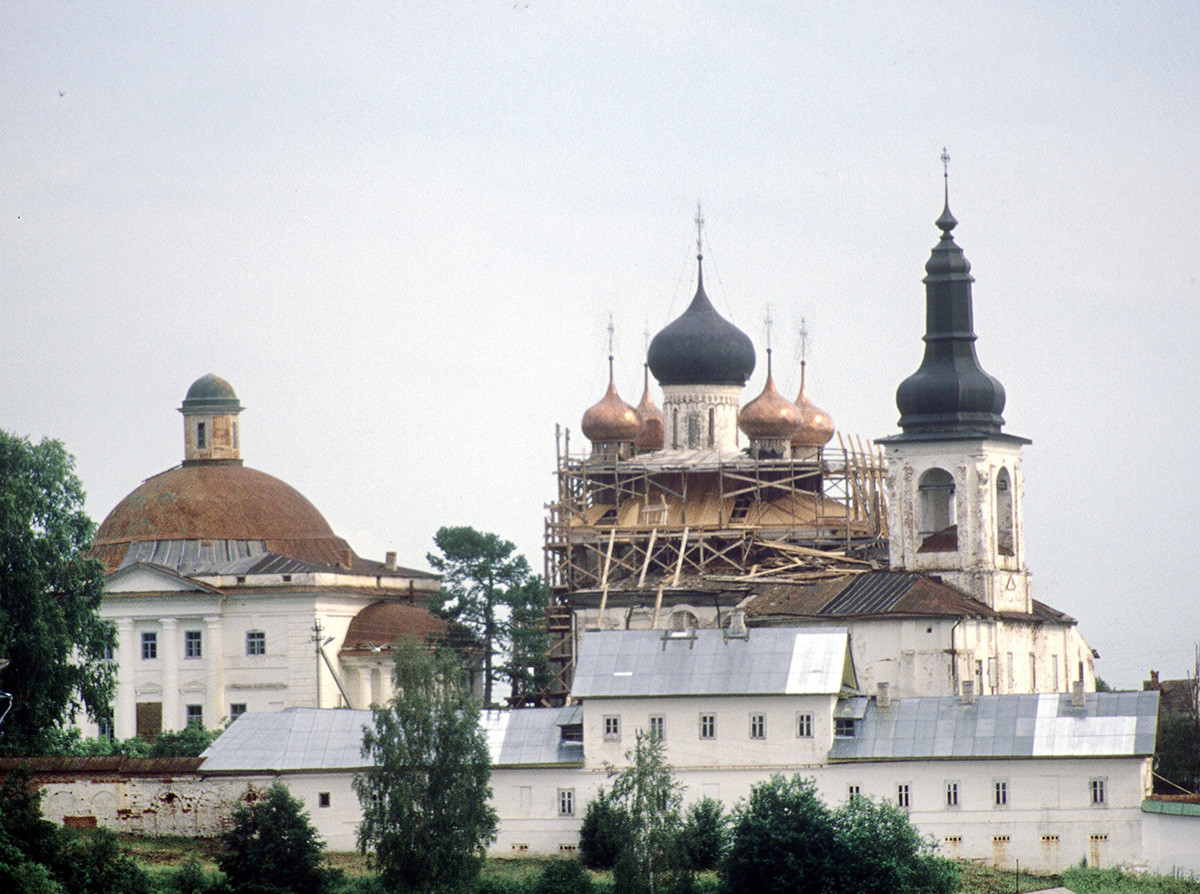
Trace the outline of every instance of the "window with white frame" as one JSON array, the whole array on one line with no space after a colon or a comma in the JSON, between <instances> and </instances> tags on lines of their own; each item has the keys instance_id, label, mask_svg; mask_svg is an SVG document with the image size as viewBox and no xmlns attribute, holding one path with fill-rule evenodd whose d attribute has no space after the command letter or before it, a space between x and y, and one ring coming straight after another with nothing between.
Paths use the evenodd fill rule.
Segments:
<instances>
[{"instance_id":1,"label":"window with white frame","mask_svg":"<svg viewBox=\"0 0 1200 894\"><path fill-rule=\"evenodd\" d=\"M813 715L810 713L800 713L796 715L796 734L798 738L812 738L813 734Z\"/></svg>"},{"instance_id":2,"label":"window with white frame","mask_svg":"<svg viewBox=\"0 0 1200 894\"><path fill-rule=\"evenodd\" d=\"M246 638L246 655L251 656L265 655L266 651L266 636L264 631L255 630L247 631Z\"/></svg>"},{"instance_id":3,"label":"window with white frame","mask_svg":"<svg viewBox=\"0 0 1200 894\"><path fill-rule=\"evenodd\" d=\"M750 715L749 730L749 737L752 739L765 739L766 731L766 726L765 715L760 713L755 713Z\"/></svg>"},{"instance_id":4,"label":"window with white frame","mask_svg":"<svg viewBox=\"0 0 1200 894\"><path fill-rule=\"evenodd\" d=\"M575 788L562 788L558 790L558 815L562 817L573 817L575 814Z\"/></svg>"},{"instance_id":5,"label":"window with white frame","mask_svg":"<svg viewBox=\"0 0 1200 894\"><path fill-rule=\"evenodd\" d=\"M184 659L198 659L202 657L202 632L198 630L185 630L184 649Z\"/></svg>"},{"instance_id":6,"label":"window with white frame","mask_svg":"<svg viewBox=\"0 0 1200 894\"><path fill-rule=\"evenodd\" d=\"M861 785L857 784L850 784L848 787L848 800L852 801L860 797L861 797Z\"/></svg>"},{"instance_id":7,"label":"window with white frame","mask_svg":"<svg viewBox=\"0 0 1200 894\"><path fill-rule=\"evenodd\" d=\"M910 784L906 783L900 783L897 787L897 805L901 808L906 809L911 806L910 793Z\"/></svg>"},{"instance_id":8,"label":"window with white frame","mask_svg":"<svg viewBox=\"0 0 1200 894\"><path fill-rule=\"evenodd\" d=\"M230 706L230 719L235 720L247 711L247 703L232 703Z\"/></svg>"},{"instance_id":9,"label":"window with white frame","mask_svg":"<svg viewBox=\"0 0 1200 894\"><path fill-rule=\"evenodd\" d=\"M856 723L854 718L844 718L840 717L835 719L835 729L834 731L835 737L852 738L856 736Z\"/></svg>"},{"instance_id":10,"label":"window with white frame","mask_svg":"<svg viewBox=\"0 0 1200 894\"><path fill-rule=\"evenodd\" d=\"M699 719L699 739L714 739L716 736L716 715L712 713L701 713Z\"/></svg>"},{"instance_id":11,"label":"window with white frame","mask_svg":"<svg viewBox=\"0 0 1200 894\"><path fill-rule=\"evenodd\" d=\"M649 733L652 738L661 741L665 739L665 719L663 715L651 715L649 719Z\"/></svg>"},{"instance_id":12,"label":"window with white frame","mask_svg":"<svg viewBox=\"0 0 1200 894\"><path fill-rule=\"evenodd\" d=\"M1106 804L1106 777L1098 777L1089 780L1090 799L1090 803L1095 806L1102 806Z\"/></svg>"},{"instance_id":13,"label":"window with white frame","mask_svg":"<svg viewBox=\"0 0 1200 894\"><path fill-rule=\"evenodd\" d=\"M605 741L620 741L620 719L618 715L605 715L603 718L603 737Z\"/></svg>"},{"instance_id":14,"label":"window with white frame","mask_svg":"<svg viewBox=\"0 0 1200 894\"><path fill-rule=\"evenodd\" d=\"M1008 806L1008 780L994 780L993 785L993 803L995 807L1004 807Z\"/></svg>"},{"instance_id":15,"label":"window with white frame","mask_svg":"<svg viewBox=\"0 0 1200 894\"><path fill-rule=\"evenodd\" d=\"M97 718L98 733L98 737L104 739L113 739L115 736L115 728L113 716L110 714L103 714Z\"/></svg>"},{"instance_id":16,"label":"window with white frame","mask_svg":"<svg viewBox=\"0 0 1200 894\"><path fill-rule=\"evenodd\" d=\"M947 781L945 784L945 803L948 808L955 808L959 807L959 781Z\"/></svg>"},{"instance_id":17,"label":"window with white frame","mask_svg":"<svg viewBox=\"0 0 1200 894\"><path fill-rule=\"evenodd\" d=\"M143 660L157 659L157 636L156 632L143 632L141 635L141 656Z\"/></svg>"},{"instance_id":18,"label":"window with white frame","mask_svg":"<svg viewBox=\"0 0 1200 894\"><path fill-rule=\"evenodd\" d=\"M203 726L203 706L198 704L190 704L186 706L186 721L188 726Z\"/></svg>"}]
</instances>

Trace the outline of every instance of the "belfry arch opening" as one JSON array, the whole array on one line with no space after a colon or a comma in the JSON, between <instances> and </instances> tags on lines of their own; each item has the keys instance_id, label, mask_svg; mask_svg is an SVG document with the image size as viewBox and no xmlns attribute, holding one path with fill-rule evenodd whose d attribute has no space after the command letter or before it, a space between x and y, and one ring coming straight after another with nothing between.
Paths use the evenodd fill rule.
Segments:
<instances>
[{"instance_id":1,"label":"belfry arch opening","mask_svg":"<svg viewBox=\"0 0 1200 894\"><path fill-rule=\"evenodd\" d=\"M925 552L953 551L957 549L955 485L952 475L944 469L932 468L922 474L918 482L918 534L922 541L920 551Z\"/></svg>"},{"instance_id":2,"label":"belfry arch opening","mask_svg":"<svg viewBox=\"0 0 1200 894\"><path fill-rule=\"evenodd\" d=\"M1015 556L1014 519L1014 496L1011 476L1007 468L1001 467L997 473L995 481L997 553L1002 556Z\"/></svg>"}]
</instances>

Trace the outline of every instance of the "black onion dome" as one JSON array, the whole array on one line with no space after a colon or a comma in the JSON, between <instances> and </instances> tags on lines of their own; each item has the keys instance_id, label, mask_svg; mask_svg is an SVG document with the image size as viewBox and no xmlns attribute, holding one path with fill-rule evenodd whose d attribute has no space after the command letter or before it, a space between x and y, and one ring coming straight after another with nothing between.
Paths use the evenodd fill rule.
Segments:
<instances>
[{"instance_id":1,"label":"black onion dome","mask_svg":"<svg viewBox=\"0 0 1200 894\"><path fill-rule=\"evenodd\" d=\"M927 315L924 356L920 368L900 384L895 398L901 415L899 425L906 434L935 433L970 433L999 434L1004 422L1002 415L1006 398L1002 383L981 369L975 350L974 341L970 265L950 234L957 222L949 210L948 201L936 225L944 232L925 267Z\"/></svg>"},{"instance_id":2,"label":"black onion dome","mask_svg":"<svg viewBox=\"0 0 1200 894\"><path fill-rule=\"evenodd\" d=\"M755 367L755 351L749 337L718 314L704 291L702 275L702 257L698 257L698 287L695 297L683 314L658 333L650 343L647 359L651 371L661 385L731 385L744 386Z\"/></svg>"}]
</instances>

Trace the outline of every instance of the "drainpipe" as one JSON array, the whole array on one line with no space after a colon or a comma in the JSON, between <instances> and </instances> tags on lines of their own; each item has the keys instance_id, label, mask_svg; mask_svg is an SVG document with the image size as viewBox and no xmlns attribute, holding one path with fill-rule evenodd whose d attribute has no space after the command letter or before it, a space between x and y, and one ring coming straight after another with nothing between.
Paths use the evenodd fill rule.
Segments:
<instances>
[{"instance_id":1,"label":"drainpipe","mask_svg":"<svg viewBox=\"0 0 1200 894\"><path fill-rule=\"evenodd\" d=\"M959 683L959 677L957 663L957 650L955 646L955 631L962 622L961 616L952 626L951 631L949 652L951 659L951 679L954 691L952 695L958 695Z\"/></svg>"}]
</instances>

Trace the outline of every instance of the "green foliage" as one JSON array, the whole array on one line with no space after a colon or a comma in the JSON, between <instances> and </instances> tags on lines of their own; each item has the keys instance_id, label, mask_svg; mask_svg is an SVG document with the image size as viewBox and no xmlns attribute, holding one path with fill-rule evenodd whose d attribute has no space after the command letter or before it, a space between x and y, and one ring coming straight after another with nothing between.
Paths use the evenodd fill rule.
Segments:
<instances>
[{"instance_id":1,"label":"green foliage","mask_svg":"<svg viewBox=\"0 0 1200 894\"><path fill-rule=\"evenodd\" d=\"M862 797L855 797L833 812L833 851L837 856L827 891L853 891L859 894L951 894L959 890L960 875L952 862L934 855L935 844L920 834L905 812L895 805Z\"/></svg>"},{"instance_id":2,"label":"green foliage","mask_svg":"<svg viewBox=\"0 0 1200 894\"><path fill-rule=\"evenodd\" d=\"M61 833L58 827L43 818L40 805L41 793L33 787L28 769L18 768L7 775L0 789L0 891L55 891L60 889L52 876L52 870L58 868L61 843Z\"/></svg>"},{"instance_id":3,"label":"green foliage","mask_svg":"<svg viewBox=\"0 0 1200 894\"><path fill-rule=\"evenodd\" d=\"M580 862L574 859L563 859L548 862L541 875L531 889L531 894L592 894L594 888L591 876Z\"/></svg>"},{"instance_id":4,"label":"green foliage","mask_svg":"<svg viewBox=\"0 0 1200 894\"><path fill-rule=\"evenodd\" d=\"M154 887L145 869L122 849L115 833L106 829L96 829L83 834L68 837L60 860L62 885L66 894L152 894Z\"/></svg>"},{"instance_id":5,"label":"green foliage","mask_svg":"<svg viewBox=\"0 0 1200 894\"><path fill-rule=\"evenodd\" d=\"M1200 790L1200 719L1190 714L1164 713L1160 719L1155 766L1155 771L1161 779L1155 779L1155 791L1164 794L1181 794L1181 789L1194 793Z\"/></svg>"},{"instance_id":6,"label":"green foliage","mask_svg":"<svg viewBox=\"0 0 1200 894\"><path fill-rule=\"evenodd\" d=\"M190 857L165 876L160 888L162 894L219 894L225 889L224 878L218 873L207 873L194 857Z\"/></svg>"},{"instance_id":7,"label":"green foliage","mask_svg":"<svg viewBox=\"0 0 1200 894\"><path fill-rule=\"evenodd\" d=\"M1097 692L1109 692L1114 691L1111 686L1105 680L1098 676L1095 679L1095 688Z\"/></svg>"},{"instance_id":8,"label":"green foliage","mask_svg":"<svg viewBox=\"0 0 1200 894\"><path fill-rule=\"evenodd\" d=\"M177 731L165 731L159 734L150 747L149 756L154 757L183 756L199 756L221 734L222 730L207 730L201 723L192 723Z\"/></svg>"},{"instance_id":9,"label":"green foliage","mask_svg":"<svg viewBox=\"0 0 1200 894\"><path fill-rule=\"evenodd\" d=\"M478 894L529 894L531 884L522 879L507 875L495 874L480 875L473 890Z\"/></svg>"},{"instance_id":10,"label":"green foliage","mask_svg":"<svg viewBox=\"0 0 1200 894\"><path fill-rule=\"evenodd\" d=\"M265 799L251 804L239 804L234 811L232 828L221 836L222 851L217 863L228 879L230 889L237 894L324 894L331 889L339 874L321 865L324 844L317 834L304 811L302 802L292 796L284 783L276 782L268 791Z\"/></svg>"},{"instance_id":11,"label":"green foliage","mask_svg":"<svg viewBox=\"0 0 1200 894\"><path fill-rule=\"evenodd\" d=\"M549 682L545 612L548 601L548 588L534 576L525 558L514 554L516 546L494 534L480 532L470 527L441 527L435 535L434 541L441 554L428 553L427 559L433 568L443 576L441 598L430 606L444 617L464 626L477 638L484 665L484 704L494 705L493 683L508 680L514 697L534 694Z\"/></svg>"},{"instance_id":12,"label":"green foliage","mask_svg":"<svg viewBox=\"0 0 1200 894\"><path fill-rule=\"evenodd\" d=\"M101 564L86 557L95 526L83 510L84 492L73 470L74 461L59 442L45 439L38 444L0 431L0 657L11 661L0 673L0 689L11 694L11 708L0 729L0 752L11 754L40 754L49 733L74 719L81 708L94 719L106 712L114 691L114 667L105 658L115 646L115 627L97 614L105 586Z\"/></svg>"},{"instance_id":13,"label":"green foliage","mask_svg":"<svg viewBox=\"0 0 1200 894\"><path fill-rule=\"evenodd\" d=\"M472 882L478 874L487 844L495 839L497 816L488 802L491 793L489 756L477 708L464 682L462 668L454 656L444 651L432 653L420 646L402 641L395 650L395 695L388 706L374 709L374 724L364 731L363 755L370 759L371 769L355 778L354 787L364 809L359 831L359 847L373 852L387 888L421 892L458 889Z\"/></svg>"},{"instance_id":14,"label":"green foliage","mask_svg":"<svg viewBox=\"0 0 1200 894\"><path fill-rule=\"evenodd\" d=\"M795 775L790 779L776 775L752 789L748 800L734 810L732 841L722 867L728 894L824 894L826 880L832 876L834 859L831 846L834 836L833 816L817 795L814 781Z\"/></svg>"},{"instance_id":15,"label":"green foliage","mask_svg":"<svg viewBox=\"0 0 1200 894\"><path fill-rule=\"evenodd\" d=\"M621 849L628 837L629 818L621 806L614 801L610 793L601 788L597 793L597 797L588 804L581 824L579 847L580 858L586 867L596 870L611 870L618 860Z\"/></svg>"},{"instance_id":16,"label":"green foliage","mask_svg":"<svg viewBox=\"0 0 1200 894\"><path fill-rule=\"evenodd\" d=\"M730 833L729 827L730 821L721 802L709 797L705 797L688 806L682 830L681 843L683 854L689 865L695 871L713 870L718 867L729 845Z\"/></svg>"},{"instance_id":17,"label":"green foliage","mask_svg":"<svg viewBox=\"0 0 1200 894\"><path fill-rule=\"evenodd\" d=\"M609 774L614 777L611 797L627 817L625 840L613 870L615 887L618 892L653 892L662 887L679 885L680 876L690 877L690 870L680 852L682 785L674 778L671 766L666 763L662 740L640 730L636 733L634 748L626 752L627 766L618 771L610 765Z\"/></svg>"}]
</instances>

